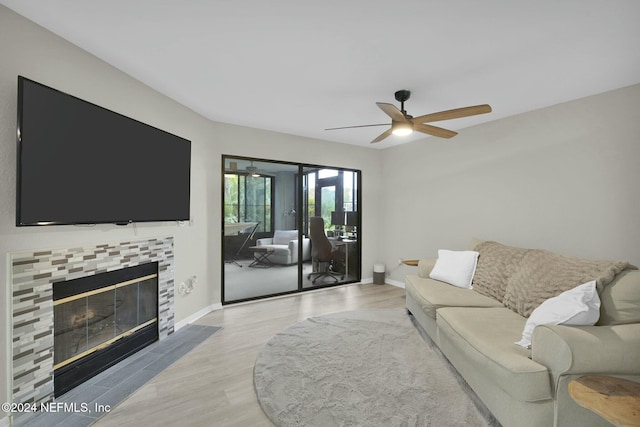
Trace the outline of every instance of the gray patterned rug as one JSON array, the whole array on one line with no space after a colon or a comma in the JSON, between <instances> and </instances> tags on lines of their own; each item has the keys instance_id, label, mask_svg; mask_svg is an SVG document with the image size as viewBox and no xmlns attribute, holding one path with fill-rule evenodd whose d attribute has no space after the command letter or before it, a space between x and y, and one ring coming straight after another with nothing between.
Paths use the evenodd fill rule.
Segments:
<instances>
[{"instance_id":1,"label":"gray patterned rug","mask_svg":"<svg viewBox=\"0 0 640 427\"><path fill-rule=\"evenodd\" d=\"M345 312L311 318L298 323L272 337L257 358L254 370L254 383L258 399L265 414L277 427L292 426L318 427L341 426L493 426L498 425L438 350L421 336L404 309L384 309Z\"/></svg>"}]
</instances>

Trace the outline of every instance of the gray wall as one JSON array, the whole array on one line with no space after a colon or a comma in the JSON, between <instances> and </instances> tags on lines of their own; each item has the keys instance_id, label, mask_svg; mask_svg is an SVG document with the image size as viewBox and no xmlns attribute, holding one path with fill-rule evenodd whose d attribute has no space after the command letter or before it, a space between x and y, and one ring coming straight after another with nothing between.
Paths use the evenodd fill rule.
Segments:
<instances>
[{"instance_id":1,"label":"gray wall","mask_svg":"<svg viewBox=\"0 0 640 427\"><path fill-rule=\"evenodd\" d=\"M436 257L438 248L465 249L473 236L517 246L548 249L569 255L601 259L623 259L640 266L640 85L629 87L465 129L452 140L430 138L385 150L383 163L385 196L383 240L384 255L392 280L403 281L403 275L416 271L409 267L396 265L398 258Z\"/></svg>"},{"instance_id":2,"label":"gray wall","mask_svg":"<svg viewBox=\"0 0 640 427\"><path fill-rule=\"evenodd\" d=\"M0 336L0 402L7 402L8 390L7 372L10 351L7 312L11 291L7 284L7 254L11 252L96 244L148 237L175 236L175 285L194 275L198 276L198 285L192 294L185 296L176 293L175 319L177 323L220 303L221 261L220 247L221 221L221 155L226 154L318 164L361 169L366 183L363 190L365 228L379 229L378 200L380 157L378 151L212 122L153 90L136 80L0 5L0 199L0 255L5 261L0 264L1 323L4 332ZM16 99L17 101L17 75L22 75L188 139L192 141L192 157L191 224L181 227L174 223L147 223L133 226L98 225L92 228L67 226L15 228ZM371 233L363 252L363 272L371 271L378 247L375 233ZM0 412L0 426L5 415Z\"/></svg>"}]
</instances>

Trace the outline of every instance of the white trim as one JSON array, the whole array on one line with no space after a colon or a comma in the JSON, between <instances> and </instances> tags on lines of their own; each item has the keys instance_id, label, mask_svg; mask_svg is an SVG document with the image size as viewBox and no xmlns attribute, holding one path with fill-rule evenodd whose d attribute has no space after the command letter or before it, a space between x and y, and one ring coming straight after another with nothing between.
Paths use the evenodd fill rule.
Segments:
<instances>
[{"instance_id":1,"label":"white trim","mask_svg":"<svg viewBox=\"0 0 640 427\"><path fill-rule=\"evenodd\" d=\"M401 288L405 289L405 285L404 282L386 278L385 280L385 284L387 284ZM359 283L373 283L373 279L372 277L369 277L364 279Z\"/></svg>"},{"instance_id":2,"label":"white trim","mask_svg":"<svg viewBox=\"0 0 640 427\"><path fill-rule=\"evenodd\" d=\"M222 303L216 303L204 308L189 316L185 319L178 322L174 324L174 333L183 327L194 322L209 313L218 310L222 309Z\"/></svg>"},{"instance_id":3,"label":"white trim","mask_svg":"<svg viewBox=\"0 0 640 427\"><path fill-rule=\"evenodd\" d=\"M401 288L405 289L405 285L404 282L390 279L386 279L385 282L387 284Z\"/></svg>"}]
</instances>

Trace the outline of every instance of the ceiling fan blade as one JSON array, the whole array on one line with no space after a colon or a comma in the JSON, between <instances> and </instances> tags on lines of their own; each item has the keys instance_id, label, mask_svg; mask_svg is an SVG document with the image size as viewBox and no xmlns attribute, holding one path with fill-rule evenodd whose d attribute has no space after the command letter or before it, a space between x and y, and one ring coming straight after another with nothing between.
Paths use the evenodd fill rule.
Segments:
<instances>
[{"instance_id":1,"label":"ceiling fan blade","mask_svg":"<svg viewBox=\"0 0 640 427\"><path fill-rule=\"evenodd\" d=\"M424 123L437 121L454 119L492 112L491 106L487 104L482 105L477 105L438 112L416 117L411 120L415 123Z\"/></svg>"},{"instance_id":2,"label":"ceiling fan blade","mask_svg":"<svg viewBox=\"0 0 640 427\"><path fill-rule=\"evenodd\" d=\"M378 136L378 137L371 141L371 143L376 143L381 141L386 138L392 134L392 129L390 128L384 132Z\"/></svg>"},{"instance_id":3,"label":"ceiling fan blade","mask_svg":"<svg viewBox=\"0 0 640 427\"><path fill-rule=\"evenodd\" d=\"M419 123L414 123L414 130L427 134L443 138L450 138L458 134L457 132L430 125L423 124Z\"/></svg>"},{"instance_id":4,"label":"ceiling fan blade","mask_svg":"<svg viewBox=\"0 0 640 427\"><path fill-rule=\"evenodd\" d=\"M377 106L385 112L389 116L393 119L392 120L405 122L407 120L403 113L395 106L393 104L377 102Z\"/></svg>"},{"instance_id":5,"label":"ceiling fan blade","mask_svg":"<svg viewBox=\"0 0 640 427\"><path fill-rule=\"evenodd\" d=\"M361 125L353 126L339 127L323 129L326 130L337 130L342 129L359 128L366 127L385 126L390 126L390 124L389 123L385 123L383 124L379 124Z\"/></svg>"}]
</instances>

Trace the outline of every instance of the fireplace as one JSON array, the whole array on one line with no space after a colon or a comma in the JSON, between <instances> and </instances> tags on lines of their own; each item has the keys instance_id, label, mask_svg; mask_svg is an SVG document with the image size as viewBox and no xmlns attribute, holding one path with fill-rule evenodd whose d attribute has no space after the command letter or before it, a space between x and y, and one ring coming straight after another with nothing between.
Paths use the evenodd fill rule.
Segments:
<instances>
[{"instance_id":1,"label":"fireplace","mask_svg":"<svg viewBox=\"0 0 640 427\"><path fill-rule=\"evenodd\" d=\"M54 395L57 397L148 345L158 340L158 262L151 262L135 266L69 280L53 283L54 337L53 367L54 371Z\"/></svg>"},{"instance_id":2,"label":"fireplace","mask_svg":"<svg viewBox=\"0 0 640 427\"><path fill-rule=\"evenodd\" d=\"M174 239L168 236L144 238L131 241L118 241L95 244L9 253L9 278L12 288L10 310L12 353L10 357L11 371L9 381L10 402L17 404L46 404L54 401L54 323L53 290L54 284L146 264L157 263L158 283L158 315L157 325L160 342L174 332ZM14 422L27 413L13 413Z\"/></svg>"}]
</instances>

